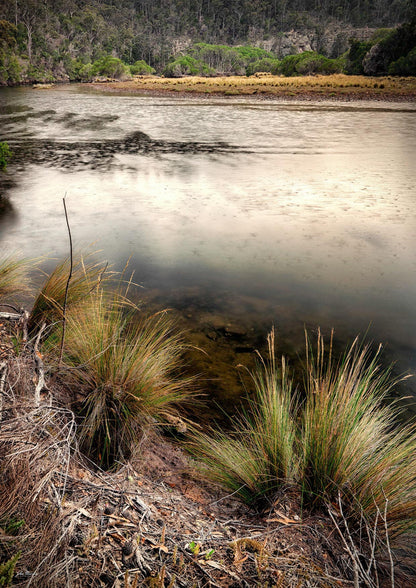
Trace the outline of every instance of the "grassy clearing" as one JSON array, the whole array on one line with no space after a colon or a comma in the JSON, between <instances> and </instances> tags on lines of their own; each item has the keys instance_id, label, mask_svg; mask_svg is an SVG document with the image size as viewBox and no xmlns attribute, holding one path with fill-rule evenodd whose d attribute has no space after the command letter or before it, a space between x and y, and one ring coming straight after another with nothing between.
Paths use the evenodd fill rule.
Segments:
<instances>
[{"instance_id":1,"label":"grassy clearing","mask_svg":"<svg viewBox=\"0 0 416 588\"><path fill-rule=\"evenodd\" d=\"M317 352L314 356L308 343L304 392L297 397L293 392L293 387L284 358L278 368L275 359L273 331L269 338L269 361L262 364L252 375L254 397L249 411L240 417L234 438L220 433L198 434L191 449L205 464L205 473L212 479L247 502L258 503L271 497L281 483L295 483L302 491L305 503L322 506L335 501L340 493L349 513L374 522L388 503L387 521L392 538L416 526L416 426L411 424L399 430L393 426L400 412L393 406L383 404L395 382L390 371L381 369L379 362L380 349L372 358L368 347L359 347L356 340L338 364L334 364L330 353L325 358L323 338L318 336Z\"/></svg>"},{"instance_id":2,"label":"grassy clearing","mask_svg":"<svg viewBox=\"0 0 416 588\"><path fill-rule=\"evenodd\" d=\"M316 97L361 98L383 98L388 99L403 98L411 100L416 98L416 77L370 77L342 74L290 77L275 76L259 73L249 77L237 76L208 78L195 76L188 76L181 78L161 78L154 76L142 76L131 81L99 84L95 87L101 90L115 90L131 92L150 91L168 91L207 94L240 95L266 95L279 97L308 96Z\"/></svg>"}]
</instances>

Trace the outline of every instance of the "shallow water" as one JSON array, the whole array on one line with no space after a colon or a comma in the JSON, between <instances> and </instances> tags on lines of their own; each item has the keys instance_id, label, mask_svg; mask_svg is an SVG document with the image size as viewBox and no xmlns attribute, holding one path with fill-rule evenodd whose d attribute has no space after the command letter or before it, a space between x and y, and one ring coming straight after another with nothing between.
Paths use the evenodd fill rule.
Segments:
<instances>
[{"instance_id":1,"label":"shallow water","mask_svg":"<svg viewBox=\"0 0 416 588\"><path fill-rule=\"evenodd\" d=\"M284 349L297 350L302 341L304 324L312 329L335 327L337 340L344 342L369 329L369 338L386 344L386 358L398 361L398 371L416 369L416 224L415 220L416 175L416 104L258 101L252 98L183 98L111 95L87 92L83 87L69 86L40 91L27 88L0 90L0 140L8 140L16 158L8 170L16 185L2 188L11 205L0 213L0 245L3 250L18 250L27 255L62 256L69 249L61 198L66 194L73 236L78 247L90 244L120 268L131 255L130 267L136 269L136 278L159 304L179 307L197 328L210 329L228 321L245 329L253 344L263 339L272 324L276 325ZM416 391L411 379L406 390Z\"/></svg>"}]
</instances>

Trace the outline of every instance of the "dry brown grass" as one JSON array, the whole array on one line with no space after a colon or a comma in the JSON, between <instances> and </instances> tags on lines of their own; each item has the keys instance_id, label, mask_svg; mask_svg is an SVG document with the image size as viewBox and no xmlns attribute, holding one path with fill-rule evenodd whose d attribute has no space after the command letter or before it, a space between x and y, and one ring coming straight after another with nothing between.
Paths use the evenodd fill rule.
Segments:
<instances>
[{"instance_id":1,"label":"dry brown grass","mask_svg":"<svg viewBox=\"0 0 416 588\"><path fill-rule=\"evenodd\" d=\"M329 98L343 98L405 99L412 100L416 98L416 77L377 77L351 76L341 74L293 77L283 77L266 74L248 77L238 76L209 78L194 76L189 76L181 78L165 78L153 76L142 76L126 82L113 82L95 86L101 90L117 91L139 93L143 91L162 92L179 92L203 94L242 95L262 95L280 97L299 97L306 96Z\"/></svg>"}]
</instances>

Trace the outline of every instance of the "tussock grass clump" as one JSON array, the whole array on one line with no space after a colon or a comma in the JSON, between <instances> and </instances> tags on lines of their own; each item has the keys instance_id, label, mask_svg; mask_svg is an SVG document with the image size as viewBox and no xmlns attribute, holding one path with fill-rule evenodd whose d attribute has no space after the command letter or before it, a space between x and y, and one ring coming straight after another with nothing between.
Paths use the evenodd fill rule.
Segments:
<instances>
[{"instance_id":1,"label":"tussock grass clump","mask_svg":"<svg viewBox=\"0 0 416 588\"><path fill-rule=\"evenodd\" d=\"M172 322L164 312L144 318L135 306L117 293L108 295L98 292L90 295L86 301L76 307L68 314L65 344L65 360L70 369L71 379L85 397L82 409L81 443L91 456L106 467L129 456L144 424L177 416L178 407L192 398L191 379L180 376L178 369L184 345Z\"/></svg>"},{"instance_id":2,"label":"tussock grass clump","mask_svg":"<svg viewBox=\"0 0 416 588\"><path fill-rule=\"evenodd\" d=\"M390 533L396 533L416 525L416 426L412 424L397 428L397 418L400 412L396 405L386 403L389 394L398 381L392 376L391 368L382 369L380 365L381 346L373 356L368 346L360 346L356 339L338 363L334 365L331 350L326 362L323 338L319 334L316 358L307 353L306 372L306 401L301 410L301 429L299 433L300 461L301 465L300 482L305 493L311 500L335 500L340 491L352 510L360 508L368 519L374 519L378 512L383 512L387 501Z\"/></svg>"},{"instance_id":3,"label":"tussock grass clump","mask_svg":"<svg viewBox=\"0 0 416 588\"><path fill-rule=\"evenodd\" d=\"M45 282L34 302L30 318L30 327L39 326L45 321L49 323L61 321L63 317L63 309L67 284L71 266L70 259L67 258L56 265L52 271L46 278ZM78 303L87 297L90 292L100 283L103 277L106 266L102 263L88 260L88 256L84 257L79 253L75 253L73 257L73 265L71 278L68 291L67 303L68 307Z\"/></svg>"},{"instance_id":4,"label":"tussock grass clump","mask_svg":"<svg viewBox=\"0 0 416 588\"><path fill-rule=\"evenodd\" d=\"M303 393L294 394L292 380L288 373L285 358L277 368L274 353L274 334L269 335L269 362L264 362L252 376L255 397L250 404L250 410L240 415L235 436L218 433L197 435L192 447L193 452L202 459L208 476L249 503L258 503L274 493L279 483L295 483L302 492L305 503L315 506L324 506L341 496L350 516L364 517L373 523L387 509L387 521L391 538L416 527L416 426L412 424L398 428L397 421L400 412L396 405L386 405L386 398L397 381L392 376L391 369L382 369L380 365L380 348L373 356L368 346L360 346L356 340L337 364L333 361L331 344L329 354L325 357L323 337L318 334L317 351L315 356L308 341Z\"/></svg>"},{"instance_id":5,"label":"tussock grass clump","mask_svg":"<svg viewBox=\"0 0 416 588\"><path fill-rule=\"evenodd\" d=\"M26 291L28 287L28 272L31 266L31 262L25 259L20 259L17 257L12 255L0 258L0 302L15 295Z\"/></svg>"},{"instance_id":6,"label":"tussock grass clump","mask_svg":"<svg viewBox=\"0 0 416 588\"><path fill-rule=\"evenodd\" d=\"M284 357L279 370L275 357L275 338L273 330L268 337L269 362L262 360L258 370L250 373L254 389L254 398L250 401L249 410L243 413L236 421L236 433L232 436L219 432L198 435L191 449L203 462L208 476L223 487L239 496L247 503L255 503L261 501L276 490L281 483L293 482L296 476L297 466L296 443L296 400L293 394L292 384Z\"/></svg>"}]
</instances>

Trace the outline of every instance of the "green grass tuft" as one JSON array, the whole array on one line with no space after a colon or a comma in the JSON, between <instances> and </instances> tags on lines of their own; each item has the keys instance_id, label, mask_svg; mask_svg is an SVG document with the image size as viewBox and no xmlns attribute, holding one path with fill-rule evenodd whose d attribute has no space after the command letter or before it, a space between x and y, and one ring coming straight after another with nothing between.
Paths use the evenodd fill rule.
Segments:
<instances>
[{"instance_id":1,"label":"green grass tuft","mask_svg":"<svg viewBox=\"0 0 416 588\"><path fill-rule=\"evenodd\" d=\"M391 369L380 368L380 349L372 356L368 346L360 346L356 340L337 364L332 358L332 338L329 353L325 355L323 338L319 333L316 354L308 340L303 392L295 395L285 359L277 367L274 349L274 331L269 336L269 360L251 375L254 396L249 409L238 418L236 432L232 435L216 432L196 435L191 449L202 461L207 476L248 503L259 503L272 495L282 483L296 484L302 493L306 504L321 506L336 501L339 493L350 514L374 522L387 507L387 521L391 538L416 527L416 424L398 427L399 410L395 404L387 405L386 400L397 380L392 376Z\"/></svg>"},{"instance_id":2,"label":"green grass tuft","mask_svg":"<svg viewBox=\"0 0 416 588\"><path fill-rule=\"evenodd\" d=\"M28 287L28 272L32 264L30 261L24 259L20 259L15 256L9 256L0 258L0 301L4 300L16 294L27 291Z\"/></svg>"},{"instance_id":3,"label":"green grass tuft","mask_svg":"<svg viewBox=\"0 0 416 588\"><path fill-rule=\"evenodd\" d=\"M262 362L258 369L250 374L253 385L254 398L250 403L249 408L237 420L235 434L231 436L220 432L202 433L197 435L190 450L204 462L204 469L210 478L249 503L255 503L262 500L277 489L283 483L291 482L295 479L297 467L295 448L296 436L295 409L296 405L286 363L283 357L280 371L275 358L274 330L268 337L269 360Z\"/></svg>"},{"instance_id":4,"label":"green grass tuft","mask_svg":"<svg viewBox=\"0 0 416 588\"><path fill-rule=\"evenodd\" d=\"M96 291L68 314L65 344L65 360L74 383L85 398L82 409L81 443L85 450L104 467L110 467L115 461L127 458L140 435L143 425L177 416L179 407L193 398L191 379L180 376L178 368L184 348L181 337L165 312L145 318L131 302L117 293L108 295Z\"/></svg>"},{"instance_id":5,"label":"green grass tuft","mask_svg":"<svg viewBox=\"0 0 416 588\"><path fill-rule=\"evenodd\" d=\"M58 263L49 275L47 275L45 283L36 298L33 305L30 318L30 327L40 326L44 322L50 323L62 321L63 315L63 308L67 283L70 270L70 261L67 257L63 262ZM99 263L92 261L88 261L88 256L84 257L79 253L75 253L73 261L73 271L69 287L67 304L69 308L86 298L90 292L96 288L102 280L106 267L103 263Z\"/></svg>"}]
</instances>

